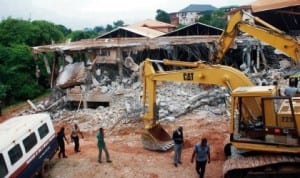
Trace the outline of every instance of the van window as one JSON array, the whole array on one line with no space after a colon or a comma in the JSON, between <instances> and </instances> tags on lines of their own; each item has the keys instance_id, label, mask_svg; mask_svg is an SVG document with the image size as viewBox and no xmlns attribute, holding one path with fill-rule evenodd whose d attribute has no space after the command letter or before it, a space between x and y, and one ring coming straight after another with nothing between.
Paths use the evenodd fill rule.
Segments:
<instances>
[{"instance_id":1,"label":"van window","mask_svg":"<svg viewBox=\"0 0 300 178\"><path fill-rule=\"evenodd\" d=\"M8 172L7 167L2 154L0 154L0 176L1 178L8 174Z\"/></svg>"},{"instance_id":2,"label":"van window","mask_svg":"<svg viewBox=\"0 0 300 178\"><path fill-rule=\"evenodd\" d=\"M15 163L21 158L23 154L21 148L19 144L15 145L14 147L8 151L8 154L12 165Z\"/></svg>"},{"instance_id":3,"label":"van window","mask_svg":"<svg viewBox=\"0 0 300 178\"><path fill-rule=\"evenodd\" d=\"M49 130L47 124L46 123L44 124L40 127L38 128L38 132L41 140L43 138L49 133Z\"/></svg>"},{"instance_id":4,"label":"van window","mask_svg":"<svg viewBox=\"0 0 300 178\"><path fill-rule=\"evenodd\" d=\"M23 140L23 142L25 149L26 153L32 149L30 148L33 148L37 143L37 139L35 134L34 132L32 133L27 137Z\"/></svg>"}]
</instances>

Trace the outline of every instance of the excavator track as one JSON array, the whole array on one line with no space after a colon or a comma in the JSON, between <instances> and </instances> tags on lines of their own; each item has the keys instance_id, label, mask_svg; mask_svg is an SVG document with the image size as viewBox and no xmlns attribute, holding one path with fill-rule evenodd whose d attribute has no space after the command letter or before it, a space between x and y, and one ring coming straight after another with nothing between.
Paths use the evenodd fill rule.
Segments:
<instances>
[{"instance_id":1,"label":"excavator track","mask_svg":"<svg viewBox=\"0 0 300 178\"><path fill-rule=\"evenodd\" d=\"M282 175L296 174L298 177L300 174L300 157L295 155L278 155L260 155L243 157L241 156L229 159L225 161L223 169L223 174L225 178L240 177L248 177L252 175L255 177L258 175L277 175L284 174Z\"/></svg>"}]
</instances>

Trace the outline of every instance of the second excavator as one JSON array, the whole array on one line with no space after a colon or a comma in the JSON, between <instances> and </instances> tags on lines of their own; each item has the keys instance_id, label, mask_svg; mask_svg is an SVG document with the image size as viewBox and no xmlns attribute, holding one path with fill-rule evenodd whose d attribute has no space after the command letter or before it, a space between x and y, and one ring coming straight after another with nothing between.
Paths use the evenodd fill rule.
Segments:
<instances>
[{"instance_id":1,"label":"second excavator","mask_svg":"<svg viewBox=\"0 0 300 178\"><path fill-rule=\"evenodd\" d=\"M233 43L236 38L241 32L253 37L281 51L291 58L295 63L300 64L300 45L297 39L287 34L279 29L257 17L253 16L247 12L243 10L239 10L230 17L230 20L227 25L217 42L217 48L214 53L212 61L214 61L219 64L221 63L226 53ZM250 20L243 20L247 17Z\"/></svg>"}]
</instances>

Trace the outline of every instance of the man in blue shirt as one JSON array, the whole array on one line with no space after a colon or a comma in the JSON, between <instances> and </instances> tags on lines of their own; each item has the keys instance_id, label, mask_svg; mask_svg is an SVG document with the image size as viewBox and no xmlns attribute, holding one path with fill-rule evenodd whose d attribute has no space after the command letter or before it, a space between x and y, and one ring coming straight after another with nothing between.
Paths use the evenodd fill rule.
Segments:
<instances>
[{"instance_id":1,"label":"man in blue shirt","mask_svg":"<svg viewBox=\"0 0 300 178\"><path fill-rule=\"evenodd\" d=\"M205 138L204 137L201 141L201 143L198 143L195 145L191 160L191 163L193 163L195 155L196 157L196 170L200 178L204 178L205 169L207 161L209 164L210 162L210 148L208 144L207 143L207 139Z\"/></svg>"}]
</instances>

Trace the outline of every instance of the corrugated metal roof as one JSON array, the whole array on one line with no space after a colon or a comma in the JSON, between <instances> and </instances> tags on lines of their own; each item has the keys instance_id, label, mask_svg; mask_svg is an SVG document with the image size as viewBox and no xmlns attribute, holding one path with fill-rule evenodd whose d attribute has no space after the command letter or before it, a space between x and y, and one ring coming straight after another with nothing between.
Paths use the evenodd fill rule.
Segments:
<instances>
[{"instance_id":1,"label":"corrugated metal roof","mask_svg":"<svg viewBox=\"0 0 300 178\"><path fill-rule=\"evenodd\" d=\"M162 35L164 34L166 34L160 31L154 30L146 27L142 27L136 26L137 27L131 26L129 27L121 27L125 30L127 30L141 35L145 37L154 38Z\"/></svg>"},{"instance_id":2,"label":"corrugated metal roof","mask_svg":"<svg viewBox=\"0 0 300 178\"><path fill-rule=\"evenodd\" d=\"M110 38L114 37L118 37L118 38L122 37L126 38L127 37L143 37L154 38L160 36L164 34L163 32L152 29L146 27L134 26L130 26L126 27L119 27L116 29L112 30L112 31L98 37L97 38L97 39L102 38L106 38L110 37Z\"/></svg>"},{"instance_id":3,"label":"corrugated metal roof","mask_svg":"<svg viewBox=\"0 0 300 178\"><path fill-rule=\"evenodd\" d=\"M216 10L217 8L211 5L207 4L192 4L183 9L179 11L180 13L183 12L200 12L209 11Z\"/></svg>"},{"instance_id":4,"label":"corrugated metal roof","mask_svg":"<svg viewBox=\"0 0 300 178\"><path fill-rule=\"evenodd\" d=\"M300 5L300 0L257 0L252 3L251 2L252 11L255 12L267 11L268 10L279 9L293 6L297 6Z\"/></svg>"},{"instance_id":5,"label":"corrugated metal roof","mask_svg":"<svg viewBox=\"0 0 300 178\"><path fill-rule=\"evenodd\" d=\"M198 22L193 24L186 26L176 30L163 35L164 36L183 36L200 35L221 35L221 34L223 31L223 29L222 29L208 25L203 23Z\"/></svg>"},{"instance_id":6,"label":"corrugated metal roof","mask_svg":"<svg viewBox=\"0 0 300 178\"><path fill-rule=\"evenodd\" d=\"M150 27L148 28L155 27L153 28L157 27L155 28L160 27L166 27L164 28L173 27L171 28L175 27L174 25L167 23L166 23L159 21L151 19L147 19L146 20L127 26L129 27L133 27L131 26L136 27L136 26L143 27Z\"/></svg>"}]
</instances>

